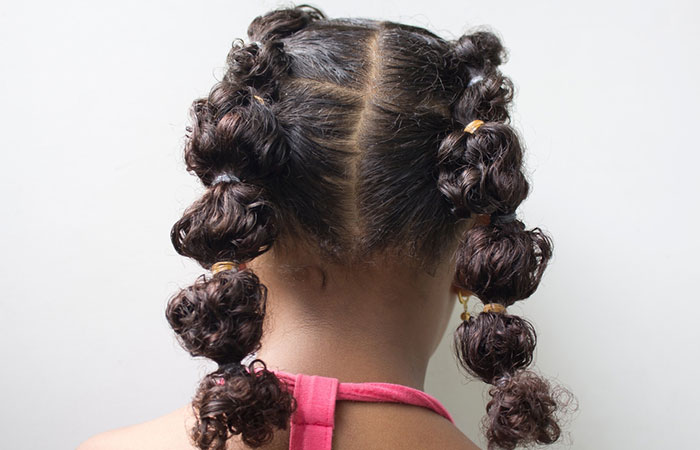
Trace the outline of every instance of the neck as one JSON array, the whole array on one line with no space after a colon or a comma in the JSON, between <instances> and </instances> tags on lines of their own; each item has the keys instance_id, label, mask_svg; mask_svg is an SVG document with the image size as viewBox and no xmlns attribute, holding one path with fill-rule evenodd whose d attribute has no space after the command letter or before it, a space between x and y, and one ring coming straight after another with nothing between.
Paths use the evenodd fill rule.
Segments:
<instances>
[{"instance_id":1,"label":"neck","mask_svg":"<svg viewBox=\"0 0 700 450\"><path fill-rule=\"evenodd\" d=\"M257 355L270 369L338 378L340 382L383 382L399 384L423 390L427 365L443 334L454 305L454 296L450 290L453 273L447 265L432 274L412 272L403 265L386 262L362 267L336 267L326 264L308 264L308 255L301 261L283 261L269 252L251 262L250 266L268 288L267 307L262 344Z\"/></svg>"}]
</instances>

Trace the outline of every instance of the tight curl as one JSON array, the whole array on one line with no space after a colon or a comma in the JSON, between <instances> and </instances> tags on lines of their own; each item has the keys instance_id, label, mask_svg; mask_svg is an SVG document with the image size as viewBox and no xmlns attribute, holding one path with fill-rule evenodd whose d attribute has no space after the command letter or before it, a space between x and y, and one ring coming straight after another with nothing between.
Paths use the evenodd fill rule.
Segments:
<instances>
[{"instance_id":1,"label":"tight curl","mask_svg":"<svg viewBox=\"0 0 700 450\"><path fill-rule=\"evenodd\" d=\"M183 157L188 170L199 178L206 190L171 228L171 240L176 251L208 269L218 261L247 262L289 239L316 245L328 262L352 266L387 251L426 272L453 255L456 262L454 284L475 293L480 299L508 306L533 294L552 255L552 240L539 228L528 230L521 221L463 226L473 215L510 214L527 196L530 188L522 169L523 151L517 132L511 127L508 107L513 97L513 83L498 71L507 54L498 36L484 29L448 41L420 27L367 19L329 19L316 7L303 5L277 9L255 18L248 28L248 42L236 38L226 58L227 70L206 97L193 100ZM260 349L268 290L250 267L201 277L171 298L165 313L182 346L193 356L213 359L220 367L202 379L192 403L197 421L190 433L196 448L222 450L233 435L252 448L270 443L277 429L286 429L297 404L282 382L258 358L246 366L243 361ZM531 323L512 314L483 313L462 323L455 334L456 352L464 369L493 386L484 423L490 449L534 442L551 443L559 438L556 397L549 384L528 370L537 340ZM473 134L465 133L464 126L476 118L486 122Z\"/></svg>"}]
</instances>

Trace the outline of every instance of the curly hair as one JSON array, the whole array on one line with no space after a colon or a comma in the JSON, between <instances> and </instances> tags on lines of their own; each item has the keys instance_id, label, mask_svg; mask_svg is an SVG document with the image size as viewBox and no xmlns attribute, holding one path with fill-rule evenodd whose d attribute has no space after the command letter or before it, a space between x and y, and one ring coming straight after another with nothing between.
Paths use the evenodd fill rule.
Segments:
<instances>
[{"instance_id":1,"label":"curly hair","mask_svg":"<svg viewBox=\"0 0 700 450\"><path fill-rule=\"evenodd\" d=\"M291 237L315 245L330 262L349 264L384 251L396 252L426 267L455 255L454 284L486 301L507 306L532 295L552 254L552 240L540 229L527 230L521 221L470 224L476 215L509 214L528 196L529 185L522 168L523 152L517 132L508 124L513 85L498 69L506 55L499 38L489 30L479 30L448 41L422 28L392 22L363 19L329 19L316 7L300 5L277 9L255 18L248 28L249 43L236 38L227 57L227 72L205 97L193 101L184 154L187 167L208 189L172 227L171 238L176 251L197 261L207 269L220 259L244 263ZM210 358L220 366L202 379L192 404L197 420L191 435L198 448L222 450L231 435L241 435L242 442L254 448L271 441L275 429L286 428L296 405L293 396L260 359L244 366L243 359L260 348L268 291L251 269L245 268L201 277L170 299L165 315L189 354ZM511 314L483 313L462 323L455 334L455 349L462 367L492 386L484 424L490 448L511 449L520 444L555 442L561 433L556 418L557 401L548 383L527 369L532 360L537 336L530 322ZM477 118L486 123L473 134L464 132L465 125ZM221 174L235 174L220 182L214 182Z\"/></svg>"}]
</instances>

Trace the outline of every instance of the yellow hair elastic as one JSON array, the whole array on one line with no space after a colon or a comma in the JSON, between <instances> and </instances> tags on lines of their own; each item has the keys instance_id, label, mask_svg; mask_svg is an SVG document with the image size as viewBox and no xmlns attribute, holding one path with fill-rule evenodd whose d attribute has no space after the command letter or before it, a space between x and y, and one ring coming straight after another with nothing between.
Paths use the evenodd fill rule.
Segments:
<instances>
[{"instance_id":1,"label":"yellow hair elastic","mask_svg":"<svg viewBox=\"0 0 700 450\"><path fill-rule=\"evenodd\" d=\"M245 269L246 267L245 263L238 263L231 261L220 261L213 264L210 269L213 275L214 275L222 271L235 269L240 270Z\"/></svg>"},{"instance_id":2,"label":"yellow hair elastic","mask_svg":"<svg viewBox=\"0 0 700 450\"><path fill-rule=\"evenodd\" d=\"M463 305L464 309L460 316L462 321L468 321L471 316L468 310L468 302L471 295L467 295L461 289L457 291L459 302ZM483 312L503 313L506 311L506 307L504 305L497 303L489 303L484 305Z\"/></svg>"},{"instance_id":3,"label":"yellow hair elastic","mask_svg":"<svg viewBox=\"0 0 700 450\"><path fill-rule=\"evenodd\" d=\"M473 134L480 126L484 124L484 121L476 119L471 122L464 128L464 132L469 132L467 133Z\"/></svg>"},{"instance_id":4,"label":"yellow hair elastic","mask_svg":"<svg viewBox=\"0 0 700 450\"><path fill-rule=\"evenodd\" d=\"M253 96L259 103L264 104L265 104L264 99L261 97L257 95L253 95Z\"/></svg>"},{"instance_id":5,"label":"yellow hair elastic","mask_svg":"<svg viewBox=\"0 0 700 450\"><path fill-rule=\"evenodd\" d=\"M506 311L506 307L504 305L497 303L489 303L484 305L483 313L484 312L503 313Z\"/></svg>"}]
</instances>

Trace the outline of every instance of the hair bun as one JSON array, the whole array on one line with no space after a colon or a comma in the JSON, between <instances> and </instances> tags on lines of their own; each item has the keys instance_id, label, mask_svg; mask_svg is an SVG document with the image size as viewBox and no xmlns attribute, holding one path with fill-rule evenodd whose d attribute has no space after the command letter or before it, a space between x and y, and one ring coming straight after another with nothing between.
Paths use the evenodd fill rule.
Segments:
<instances>
[{"instance_id":1,"label":"hair bun","mask_svg":"<svg viewBox=\"0 0 700 450\"><path fill-rule=\"evenodd\" d=\"M277 214L273 205L264 198L264 188L246 183L225 184L221 183L207 190L204 195L188 208L181 219L174 224L171 230L171 242L178 253L195 259L206 269L219 260L233 260L243 262L254 258L269 249L277 235L277 228L276 224ZM214 173L207 175L213 177Z\"/></svg>"},{"instance_id":2,"label":"hair bun","mask_svg":"<svg viewBox=\"0 0 700 450\"><path fill-rule=\"evenodd\" d=\"M463 35L454 42L452 52L454 56L458 61L467 65L470 69L479 71L490 70L506 62L507 58L507 52L498 36L492 31L483 30L468 34Z\"/></svg>"},{"instance_id":3,"label":"hair bun","mask_svg":"<svg viewBox=\"0 0 700 450\"><path fill-rule=\"evenodd\" d=\"M451 205L453 214L459 217L469 217L471 213L488 214L498 211L514 211L529 193L529 184L522 170L523 151L517 134L513 128L508 125L497 122L486 122L473 135L459 130L449 134L440 144L438 151L438 187Z\"/></svg>"},{"instance_id":4,"label":"hair bun","mask_svg":"<svg viewBox=\"0 0 700 450\"><path fill-rule=\"evenodd\" d=\"M199 277L193 285L181 291L171 299L165 312L168 322L177 334L182 345L192 356L204 356L213 360L220 365L239 364L244 357L257 349L262 335L262 326L264 315L264 306L265 287L259 283L258 277L251 271L224 271L209 279L204 276Z\"/></svg>"},{"instance_id":5,"label":"hair bun","mask_svg":"<svg viewBox=\"0 0 700 450\"><path fill-rule=\"evenodd\" d=\"M510 314L485 314L481 313L468 322L463 322L460 326L455 337L455 344L461 364L466 371L490 384L494 384L501 378L517 370L528 367L532 361L537 339L535 329L529 321L518 316Z\"/></svg>"},{"instance_id":6,"label":"hair bun","mask_svg":"<svg viewBox=\"0 0 700 450\"><path fill-rule=\"evenodd\" d=\"M255 360L246 367L242 365L231 365L208 375L203 379L192 403L198 406L198 414L200 421L194 426L193 439L200 449L223 449L227 447L226 442L230 435L240 435L241 442L250 447L259 447L272 441L275 429L287 429L289 419L296 406L296 400L273 372L269 371L261 360Z\"/></svg>"},{"instance_id":7,"label":"hair bun","mask_svg":"<svg viewBox=\"0 0 700 450\"><path fill-rule=\"evenodd\" d=\"M269 12L254 19L249 26L247 32L248 36L252 39L263 42L274 39L281 39L299 31L304 28L312 22L326 18L325 14L319 9L309 5L305 4L290 8L280 8Z\"/></svg>"},{"instance_id":8,"label":"hair bun","mask_svg":"<svg viewBox=\"0 0 700 450\"><path fill-rule=\"evenodd\" d=\"M513 449L517 446L533 444L551 444L559 439L561 432L557 416L558 410L563 410L571 401L570 393L563 389L552 389L547 381L530 370L520 370L511 375L507 375L499 379L495 386L488 390L492 398L487 405L487 415L483 424L489 441L503 449Z\"/></svg>"}]
</instances>

